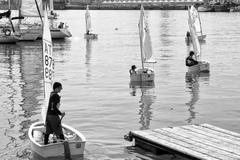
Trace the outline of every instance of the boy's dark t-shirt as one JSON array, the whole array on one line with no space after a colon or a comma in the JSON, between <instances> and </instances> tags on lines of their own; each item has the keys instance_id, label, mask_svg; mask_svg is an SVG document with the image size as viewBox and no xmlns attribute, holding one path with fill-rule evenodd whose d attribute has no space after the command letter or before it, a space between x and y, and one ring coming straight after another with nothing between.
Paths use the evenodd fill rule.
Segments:
<instances>
[{"instance_id":1,"label":"boy's dark t-shirt","mask_svg":"<svg viewBox=\"0 0 240 160\"><path fill-rule=\"evenodd\" d=\"M48 113L46 114L50 115L54 115L58 116L56 115L61 115L61 113L57 106L58 103L60 103L60 97L57 93L53 92L51 92L48 106Z\"/></svg>"},{"instance_id":2,"label":"boy's dark t-shirt","mask_svg":"<svg viewBox=\"0 0 240 160\"><path fill-rule=\"evenodd\" d=\"M194 60L193 58L189 56L190 57L187 57L185 62L187 67L188 65L189 67L194 65L198 64L198 61Z\"/></svg>"}]
</instances>

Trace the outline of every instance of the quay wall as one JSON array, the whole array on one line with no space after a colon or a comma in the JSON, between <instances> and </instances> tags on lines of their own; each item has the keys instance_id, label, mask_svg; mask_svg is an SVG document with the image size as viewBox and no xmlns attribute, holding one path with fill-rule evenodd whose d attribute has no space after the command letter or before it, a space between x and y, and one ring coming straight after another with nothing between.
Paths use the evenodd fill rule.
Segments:
<instances>
[{"instance_id":1,"label":"quay wall","mask_svg":"<svg viewBox=\"0 0 240 160\"><path fill-rule=\"evenodd\" d=\"M140 9L140 5L143 4L144 8L144 9L165 10L183 10L187 9L187 6L191 5L195 5L197 6L201 4L203 4L203 0L54 0L54 8L55 10L74 9L78 10L78 9L82 10L86 10L86 5L89 5L89 8L93 10L95 9L98 10L131 10ZM7 10L8 8L8 4L4 1L0 1L0 10ZM12 1L15 3L12 3L11 8L14 9L19 9L19 5L18 1Z\"/></svg>"}]
</instances>

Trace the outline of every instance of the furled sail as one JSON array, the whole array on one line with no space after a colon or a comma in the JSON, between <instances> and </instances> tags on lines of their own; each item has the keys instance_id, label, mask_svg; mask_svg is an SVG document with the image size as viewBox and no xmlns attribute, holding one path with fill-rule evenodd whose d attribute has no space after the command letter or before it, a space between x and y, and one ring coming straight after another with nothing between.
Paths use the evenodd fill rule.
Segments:
<instances>
[{"instance_id":1,"label":"furled sail","mask_svg":"<svg viewBox=\"0 0 240 160\"><path fill-rule=\"evenodd\" d=\"M148 26L148 23L144 13L144 9L142 5L141 7L140 18L138 26L139 27L139 31L140 43L141 51L142 63L155 62L151 60L152 54L153 54L152 50L151 39ZM144 69L144 64L143 67Z\"/></svg>"},{"instance_id":2,"label":"furled sail","mask_svg":"<svg viewBox=\"0 0 240 160\"><path fill-rule=\"evenodd\" d=\"M43 121L45 124L48 105L50 94L52 90L52 84L54 76L54 61L52 45L52 40L49 27L49 23L47 13L46 9L44 12L44 18L43 35L43 39L42 37L43 45L43 62L44 88L44 95L45 103L42 108L42 115Z\"/></svg>"},{"instance_id":3,"label":"furled sail","mask_svg":"<svg viewBox=\"0 0 240 160\"><path fill-rule=\"evenodd\" d=\"M87 6L85 15L86 27L86 32L91 31L91 27L92 29L91 24L91 16L90 16L88 4Z\"/></svg>"},{"instance_id":4,"label":"furled sail","mask_svg":"<svg viewBox=\"0 0 240 160\"><path fill-rule=\"evenodd\" d=\"M193 47L196 57L197 60L199 60L201 54L201 50L200 45L197 34L195 25L194 24L195 18L191 13L189 8L188 10L188 23L190 31L191 37L192 37Z\"/></svg>"},{"instance_id":5,"label":"furled sail","mask_svg":"<svg viewBox=\"0 0 240 160\"><path fill-rule=\"evenodd\" d=\"M195 27L197 33L200 33L202 36L202 30L201 26L200 17L198 12L194 6L191 6L190 11L191 16L192 18L192 22Z\"/></svg>"},{"instance_id":6,"label":"furled sail","mask_svg":"<svg viewBox=\"0 0 240 160\"><path fill-rule=\"evenodd\" d=\"M38 5L41 15L43 15L43 9L42 0L21 0L20 15L18 16L29 17L39 17L38 8L37 10L37 5Z\"/></svg>"}]
</instances>

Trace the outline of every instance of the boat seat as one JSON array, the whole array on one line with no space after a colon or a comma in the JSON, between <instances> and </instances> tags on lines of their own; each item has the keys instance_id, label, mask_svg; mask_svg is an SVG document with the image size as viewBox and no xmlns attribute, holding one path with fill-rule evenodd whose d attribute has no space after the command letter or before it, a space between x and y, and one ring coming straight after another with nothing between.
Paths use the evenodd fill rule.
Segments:
<instances>
[{"instance_id":1,"label":"boat seat","mask_svg":"<svg viewBox=\"0 0 240 160\"><path fill-rule=\"evenodd\" d=\"M46 131L46 130L45 126L35 126L33 129L33 131L41 131L39 132L45 133Z\"/></svg>"},{"instance_id":2,"label":"boat seat","mask_svg":"<svg viewBox=\"0 0 240 160\"><path fill-rule=\"evenodd\" d=\"M38 130L33 130L33 137L36 142L41 143L43 142L43 132L42 132Z\"/></svg>"}]
</instances>

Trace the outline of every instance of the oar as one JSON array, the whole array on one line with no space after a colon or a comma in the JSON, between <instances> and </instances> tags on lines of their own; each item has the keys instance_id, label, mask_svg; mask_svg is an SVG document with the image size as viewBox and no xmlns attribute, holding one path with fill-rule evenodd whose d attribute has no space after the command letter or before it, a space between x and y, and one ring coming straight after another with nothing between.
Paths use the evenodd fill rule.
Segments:
<instances>
[{"instance_id":1,"label":"oar","mask_svg":"<svg viewBox=\"0 0 240 160\"><path fill-rule=\"evenodd\" d=\"M72 159L71 154L70 145L69 147L69 143L66 139L63 143L64 147L64 151L65 159L67 160L71 160ZM59 124L60 125L62 120L64 116L61 116L61 118Z\"/></svg>"}]
</instances>

